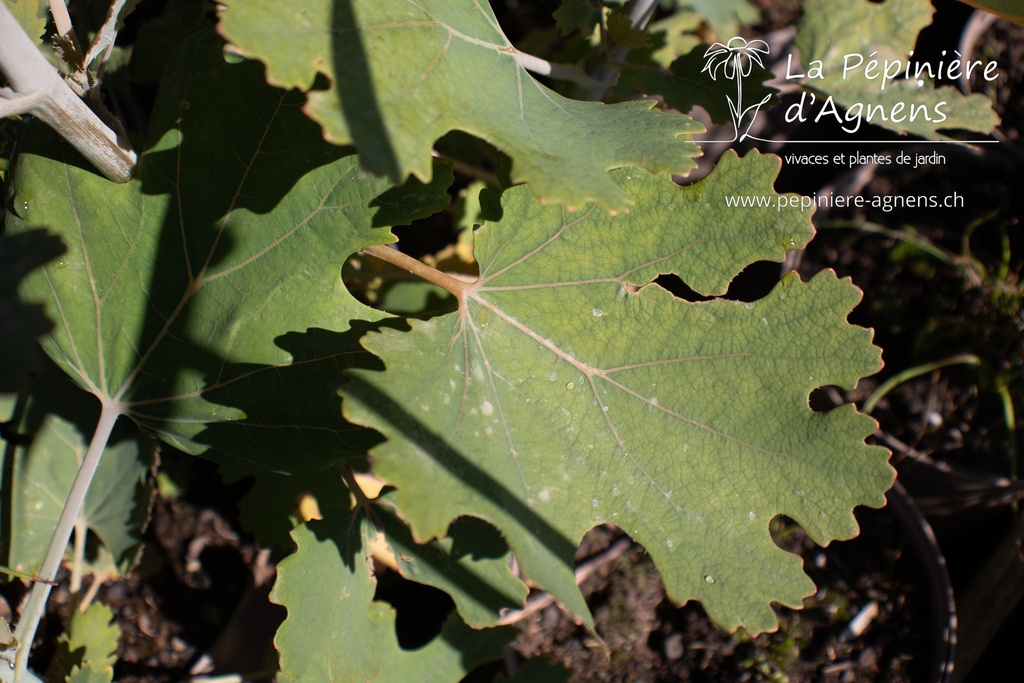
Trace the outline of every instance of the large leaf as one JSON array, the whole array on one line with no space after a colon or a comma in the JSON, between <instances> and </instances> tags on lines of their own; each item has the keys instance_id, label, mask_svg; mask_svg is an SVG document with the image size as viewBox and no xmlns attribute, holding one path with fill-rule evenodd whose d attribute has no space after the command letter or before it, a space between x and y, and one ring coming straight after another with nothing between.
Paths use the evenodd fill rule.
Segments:
<instances>
[{"instance_id":1,"label":"large leaf","mask_svg":"<svg viewBox=\"0 0 1024 683\"><path fill-rule=\"evenodd\" d=\"M29 217L8 220L14 233L45 224L62 234L70 249L60 263L31 275L21 289L27 298L49 301L48 314L58 323L45 348L80 385L181 449L284 471L320 468L339 457L363 454L372 437L340 420L336 389L342 367L368 362L349 332L351 320L377 320L381 315L355 301L339 279L343 259L362 246L395 240L385 226L433 213L447 204L451 170L440 165L432 185L396 189L362 171L351 151L329 146L300 110L302 96L268 87L259 63L226 64L220 40L210 31L186 43L167 68L136 178L126 185L111 184L84 167L63 143L45 141L43 130L27 136L12 181L15 194L32 205Z\"/></svg>"},{"instance_id":2,"label":"large leaf","mask_svg":"<svg viewBox=\"0 0 1024 683\"><path fill-rule=\"evenodd\" d=\"M928 0L886 0L880 3L863 0L806 0L796 42L809 77L814 60L821 62L822 78L804 78L804 84L823 96L807 114L812 115L822 108L828 95L848 111L847 115L838 114L847 130L855 131L860 125L854 116L862 116L864 122L929 139L952 139L940 130L962 129L988 133L1000 122L985 95L976 94L966 97L951 86L935 88L926 74L921 80L906 77L906 64L921 29L930 24L934 9ZM893 68L899 75L891 82L882 77L886 63L896 64L897 59L904 69ZM869 69L872 60L878 60L875 69ZM843 71L846 65L859 67ZM947 51L952 54L954 45Z\"/></svg>"},{"instance_id":3,"label":"large leaf","mask_svg":"<svg viewBox=\"0 0 1024 683\"><path fill-rule=\"evenodd\" d=\"M471 0L425 0L421 2L381 2L377 0L312 0L300 4L263 0L228 0L219 28L245 54L266 61L269 81L279 86L312 89L319 73L328 76L330 86L308 92L307 112L323 126L327 138L339 143L355 142L368 168L399 181L411 173L422 180L431 178L431 148L437 139L454 128L483 138L513 158L513 179L528 182L541 199L578 206L593 200L610 209L626 209L630 196L606 173L609 169L638 165L654 172L687 173L699 148L678 136L702 131L689 117L651 111L654 102L628 102L612 105L566 99L535 81L518 62L519 54L503 34L488 4Z\"/></svg>"},{"instance_id":4,"label":"large leaf","mask_svg":"<svg viewBox=\"0 0 1024 683\"><path fill-rule=\"evenodd\" d=\"M284 678L295 681L458 681L475 665L500 657L504 647L516 631L509 627L472 631L456 618L449 619L441 635L422 649L409 652L399 646L395 631L395 612L389 605L372 601L376 587L368 545L376 530L372 521L360 511L336 510L322 520L309 522L292 532L298 551L281 563L271 599L288 608L288 616L275 637Z\"/></svg>"},{"instance_id":5,"label":"large leaf","mask_svg":"<svg viewBox=\"0 0 1024 683\"><path fill-rule=\"evenodd\" d=\"M700 294L722 294L735 274L754 259L780 260L787 249L805 244L811 234L807 211L776 209L772 186L780 160L754 152L740 160L730 151L706 179L684 188L635 169L617 177L636 202L631 214L611 218L592 205L578 212L538 204L525 188L514 188L502 197L503 219L480 227L475 250L481 273L453 314L411 323L411 332L370 334L364 345L386 362L386 372L353 371L344 406L349 420L381 430L388 442L375 448L377 474L397 487L397 503L419 539L444 535L452 518L472 513L500 528L525 574L586 620L589 614L573 579L573 553L584 532L600 523L615 523L646 547L661 570L670 596L680 602L697 597L720 625L760 631L776 625L770 601L793 606L814 589L796 557L778 548L769 537L768 522L781 513L798 520L819 543L855 535L854 505L881 506L893 476L885 450L863 444L875 423L849 406L824 414L811 412L807 395L820 385L851 386L881 365L869 331L845 323L860 294L852 285L827 272L806 283L789 274L767 298L750 304L720 299L696 304L677 299L650 281L660 273L675 273ZM768 208L729 209L725 200L736 193L770 198Z\"/></svg>"}]
</instances>

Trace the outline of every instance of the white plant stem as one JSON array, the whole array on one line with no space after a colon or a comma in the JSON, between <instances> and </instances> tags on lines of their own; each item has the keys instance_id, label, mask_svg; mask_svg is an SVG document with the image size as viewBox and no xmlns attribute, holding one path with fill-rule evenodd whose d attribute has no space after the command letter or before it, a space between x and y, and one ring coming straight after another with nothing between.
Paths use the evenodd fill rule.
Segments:
<instances>
[{"instance_id":1,"label":"white plant stem","mask_svg":"<svg viewBox=\"0 0 1024 683\"><path fill-rule=\"evenodd\" d=\"M0 68L15 92L14 98L0 95L0 112L5 112L9 106L11 113L31 113L49 125L61 135L106 177L114 182L126 182L131 179L137 159L135 152L127 142L119 139L71 89L21 28L4 3L0 1Z\"/></svg>"},{"instance_id":2,"label":"white plant stem","mask_svg":"<svg viewBox=\"0 0 1024 683\"><path fill-rule=\"evenodd\" d=\"M590 76L578 65L574 64L553 63L533 55L516 50L513 54L516 61L519 65L531 72L557 79L570 81L586 87L596 87L601 83Z\"/></svg>"},{"instance_id":3,"label":"white plant stem","mask_svg":"<svg viewBox=\"0 0 1024 683\"><path fill-rule=\"evenodd\" d=\"M45 98L45 93L37 92L27 95L18 95L8 96L9 89L5 88L0 88L0 118L19 115L30 112L35 107Z\"/></svg>"},{"instance_id":4,"label":"white plant stem","mask_svg":"<svg viewBox=\"0 0 1024 683\"><path fill-rule=\"evenodd\" d=\"M84 458L66 500L38 574L43 580L54 581L83 505L87 493L120 411L118 404L104 401L99 420ZM13 678L14 683L37 679L27 672L28 658L39 622L43 615L51 587L49 583L34 583L25 607L20 616L14 635L18 641ZM1 679L7 681L6 671Z\"/></svg>"},{"instance_id":5,"label":"white plant stem","mask_svg":"<svg viewBox=\"0 0 1024 683\"><path fill-rule=\"evenodd\" d=\"M64 0L49 0L48 4L58 35L63 36L67 35L73 28Z\"/></svg>"}]
</instances>

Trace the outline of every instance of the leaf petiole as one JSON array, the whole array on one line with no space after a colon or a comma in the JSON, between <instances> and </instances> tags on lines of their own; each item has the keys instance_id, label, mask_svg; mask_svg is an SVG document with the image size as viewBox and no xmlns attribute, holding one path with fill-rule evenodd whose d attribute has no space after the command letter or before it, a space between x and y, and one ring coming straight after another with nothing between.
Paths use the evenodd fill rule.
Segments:
<instances>
[{"instance_id":1,"label":"leaf petiole","mask_svg":"<svg viewBox=\"0 0 1024 683\"><path fill-rule=\"evenodd\" d=\"M0 573L13 577L20 578L32 582L48 583L52 586L56 586L58 584L53 581L49 581L34 575L18 571L5 566L0 566Z\"/></svg>"},{"instance_id":2,"label":"leaf petiole","mask_svg":"<svg viewBox=\"0 0 1024 683\"><path fill-rule=\"evenodd\" d=\"M39 571L39 576L44 580L34 584L14 634L18 644L13 681L25 680L27 669L29 655L38 625L43 615L47 599L84 502L86 494L94 477L102 455L121 410L119 404L104 401L99 419L89 446L69 493Z\"/></svg>"},{"instance_id":3,"label":"leaf petiole","mask_svg":"<svg viewBox=\"0 0 1024 683\"><path fill-rule=\"evenodd\" d=\"M446 290L456 297L461 307L465 295L473 285L473 283L464 281L437 270L397 250L384 245L373 245L359 250L363 253L374 257L403 269L421 278Z\"/></svg>"}]
</instances>

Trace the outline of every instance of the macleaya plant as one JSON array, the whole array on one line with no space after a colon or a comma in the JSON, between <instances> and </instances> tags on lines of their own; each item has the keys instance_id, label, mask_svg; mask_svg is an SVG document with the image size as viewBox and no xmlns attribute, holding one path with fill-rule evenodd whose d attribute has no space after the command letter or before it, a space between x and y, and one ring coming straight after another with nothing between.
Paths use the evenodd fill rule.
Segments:
<instances>
[{"instance_id":1,"label":"macleaya plant","mask_svg":"<svg viewBox=\"0 0 1024 683\"><path fill-rule=\"evenodd\" d=\"M806 282L790 273L764 299L746 304L720 298L737 273L758 259L779 261L813 236L809 210L775 208L776 156L726 153L706 178L681 187L668 177L694 168L700 125L683 113L657 110L651 100L605 103L575 99L539 83L531 70L594 92L606 82L577 66L554 64L523 53L510 44L488 4L474 0L312 0L300 4L253 0L226 0L216 26L185 37L166 67L134 177L123 185L104 179L55 132L36 121L22 126L8 185L5 244L38 239L19 284L22 299L44 307L53 328L39 340L54 364L100 403L96 431L79 459L85 462L63 513L73 522L116 422L131 421L145 434L255 477L261 510L247 515L263 542L279 541L296 492L313 481L324 517L293 529L295 552L281 563L272 599L289 610L275 641L285 679L305 680L457 680L477 664L499 658L516 630L498 625L504 610L523 605L529 580L592 628L593 620L573 576L573 552L589 528L614 523L650 552L674 601L700 600L723 628L774 629L773 602L796 607L814 588L797 559L771 542L768 522L780 514L793 518L820 544L856 535L855 505L881 506L893 478L886 450L864 444L875 423L849 406L818 414L807 405L810 391L825 384L850 388L881 366L870 332L846 322L861 294L828 271ZM472 249L479 276L459 279L393 249L393 228L435 215L447 206L459 154L437 154L438 139L456 129L497 147L514 186L482 191ZM391 607L375 601L370 544L382 537L404 577L448 591L457 609L434 642L412 652L398 646ZM453 296L451 312L402 318L368 307L342 283L341 266L359 252L411 272ZM21 677L49 586L39 583L12 636ZM52 579L68 541L68 530L51 541L46 560L21 551L17 568ZM654 4L606 2L616 25L640 33ZM121 560L131 551L124 528L88 521L92 528ZM696 304L675 297L654 280L672 273L710 300ZM706 80L697 96L730 119L719 98L731 88ZM373 499L361 491L355 474L371 466L386 488ZM728 208L727 195L772 196L771 208ZM121 452L148 467L144 439ZM582 0L564 0L561 19L581 11ZM44 230L58 235L67 250L60 256ZM22 342L41 334L39 323L26 327Z\"/></svg>"}]
</instances>

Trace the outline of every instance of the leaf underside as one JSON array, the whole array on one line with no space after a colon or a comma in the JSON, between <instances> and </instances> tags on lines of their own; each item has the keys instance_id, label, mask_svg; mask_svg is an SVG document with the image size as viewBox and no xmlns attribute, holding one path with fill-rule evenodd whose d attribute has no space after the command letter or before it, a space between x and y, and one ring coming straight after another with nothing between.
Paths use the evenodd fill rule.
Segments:
<instances>
[{"instance_id":1,"label":"leaf underside","mask_svg":"<svg viewBox=\"0 0 1024 683\"><path fill-rule=\"evenodd\" d=\"M238 50L267 64L268 79L278 86L311 90L318 74L326 75L331 85L308 92L307 112L322 125L327 138L340 144L355 143L368 169L400 181L410 174L422 179L431 178L431 151L435 141L451 130L461 130L482 138L513 158L512 179L528 183L540 199L578 207L592 200L613 211L628 208L630 197L606 172L611 169L637 165L657 173L685 173L693 168L700 148L679 136L702 132L702 127L687 116L653 111L654 101L637 101L608 105L567 99L535 81L516 61L516 51L502 32L489 5L475 0L432 0L401 2L314 0L299 4L260 0L228 0L219 29Z\"/></svg>"},{"instance_id":2,"label":"leaf underside","mask_svg":"<svg viewBox=\"0 0 1024 683\"><path fill-rule=\"evenodd\" d=\"M699 599L719 625L761 631L776 626L771 601L793 606L814 589L796 557L777 548L768 534L769 520L781 513L799 521L819 544L855 535L854 505L881 506L893 476L885 450L863 443L874 423L848 406L823 414L810 411L807 395L819 385L851 386L881 365L869 331L845 323L860 294L851 284L825 272L806 284L791 273L765 299L752 303L718 300L695 304L679 300L651 282L659 273L675 273L700 294L722 294L737 271L757 259L781 260L787 248L803 246L811 235L807 212L726 208L723 196L738 191L770 196L779 161L753 152L741 160L730 151L707 179L683 189L637 169L616 176L636 204L628 215L611 217L592 205L578 212L540 205L525 189L514 188L502 196L502 219L479 228L475 249L481 272L456 313L411 323L410 332L369 334L364 345L385 361L386 371L351 371L343 405L348 420L378 429L388 440L373 450L378 475L398 488L395 499L418 539L443 535L454 517L480 516L501 530L525 574L590 624L589 613L573 579L573 553L584 532L600 523L615 523L649 550L674 601Z\"/></svg>"}]
</instances>

